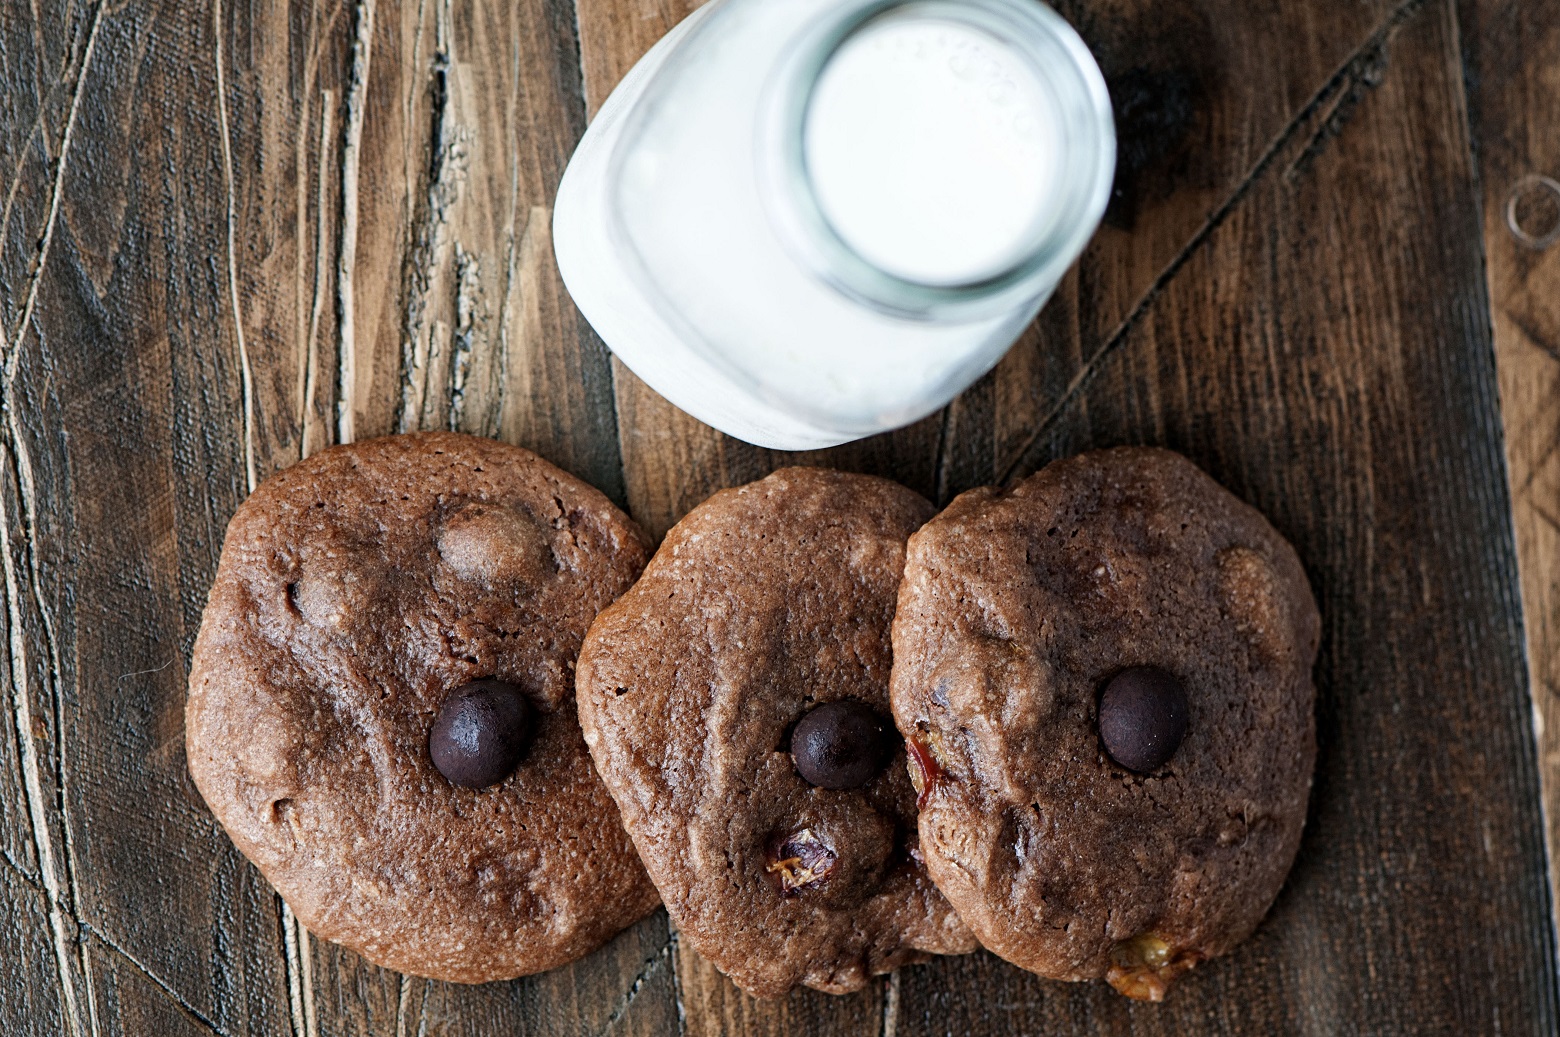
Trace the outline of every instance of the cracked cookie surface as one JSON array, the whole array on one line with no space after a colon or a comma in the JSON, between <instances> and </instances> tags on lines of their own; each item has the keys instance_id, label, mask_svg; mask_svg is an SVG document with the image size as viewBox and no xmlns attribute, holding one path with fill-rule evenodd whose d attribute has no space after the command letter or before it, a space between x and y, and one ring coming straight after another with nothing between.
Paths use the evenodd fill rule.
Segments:
<instances>
[{"instance_id":1,"label":"cracked cookie surface","mask_svg":"<svg viewBox=\"0 0 1560 1037\"><path fill-rule=\"evenodd\" d=\"M932 514L932 506L912 491L886 480L820 469L792 468L710 498L675 526L635 587L596 620L581 655L578 684L581 718L593 754L681 935L748 992L775 997L799 984L837 993L861 988L870 976L936 954L973 950L973 939L935 889L916 854L915 803L902 744L889 720L890 628L908 535ZM885 742L867 777L832 751L871 730L857 703L883 716ZM844 788L821 788L802 776L791 754L800 720L818 716L816 777Z\"/></svg>"},{"instance_id":2,"label":"cracked cookie surface","mask_svg":"<svg viewBox=\"0 0 1560 1037\"><path fill-rule=\"evenodd\" d=\"M598 611L630 586L649 555L645 535L599 492L521 448L453 433L417 433L331 448L271 477L250 496L231 520L192 662L186 717L188 767L215 816L311 931L402 972L467 983L538 972L579 958L652 909L658 900L589 758L574 712L574 662L585 631ZM436 769L429 755L430 728L449 694L485 677L516 684L534 709L536 728L516 770L488 789L457 788Z\"/></svg>"},{"instance_id":3,"label":"cracked cookie surface","mask_svg":"<svg viewBox=\"0 0 1560 1037\"><path fill-rule=\"evenodd\" d=\"M988 949L1033 972L1066 981L1105 978L1128 996L1158 1001L1177 974L1225 952L1253 931L1277 895L1298 849L1315 758L1313 666L1321 624L1296 553L1265 519L1178 454L1152 448L1117 448L1057 461L1005 493L989 488L969 491L912 537L894 628L892 697L896 721L909 740L923 805L919 817L922 851L939 886ZM1189 711L1185 735L1167 761L1140 775L1111 759L1097 729L1100 694L1111 678L1136 667L1151 667L1181 682Z\"/></svg>"}]
</instances>

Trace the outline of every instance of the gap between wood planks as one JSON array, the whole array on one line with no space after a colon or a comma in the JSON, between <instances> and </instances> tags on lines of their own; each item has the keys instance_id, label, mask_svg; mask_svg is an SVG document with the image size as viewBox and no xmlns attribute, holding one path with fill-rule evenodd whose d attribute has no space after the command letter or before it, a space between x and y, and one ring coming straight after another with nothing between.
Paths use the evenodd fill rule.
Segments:
<instances>
[{"instance_id":1,"label":"gap between wood planks","mask_svg":"<svg viewBox=\"0 0 1560 1037\"><path fill-rule=\"evenodd\" d=\"M1024 469L1037 467L1039 449L1047 432L1073 407L1106 361L1111 358L1190 259L1239 206L1252 189L1287 151L1302 130L1332 98L1341 98L1296 161L1286 171L1287 176L1304 176L1311 162L1341 130L1366 92L1376 86L1392 39L1399 29L1428 4L1428 0L1406 0L1395 8L1283 128L1243 178L1172 259L1099 348L1087 358L1062 395L1042 416L1031 433L1020 443L1012 460L1000 468L995 483L1005 486ZM942 469L945 443L939 442L938 468Z\"/></svg>"},{"instance_id":2,"label":"gap between wood planks","mask_svg":"<svg viewBox=\"0 0 1560 1037\"><path fill-rule=\"evenodd\" d=\"M1532 98L1543 95L1560 24L1547 18L1548 4L1463 0L1455 26L1465 85L1458 98L1474 158L1474 196L1481 216L1480 253L1490 332L1500 390L1503 451L1508 477L1511 530L1515 538L1522 591L1523 640L1543 827L1552 955L1560 946L1560 905L1556 901L1556 850L1560 848L1554 720L1560 693L1552 672L1560 658L1556 632L1553 535L1560 534L1560 522L1553 505L1560 502L1560 483L1552 489L1537 480L1549 472L1560 445L1553 422L1554 398L1532 390L1534 379L1554 378L1560 350L1541 324L1548 308L1539 301L1554 297L1554 268L1543 266L1539 256L1554 246L1522 234L1513 210L1522 181L1553 172L1555 122L1547 109L1533 110ZM1521 52L1513 55L1508 44L1520 40ZM1465 19L1473 31L1465 42Z\"/></svg>"}]
</instances>

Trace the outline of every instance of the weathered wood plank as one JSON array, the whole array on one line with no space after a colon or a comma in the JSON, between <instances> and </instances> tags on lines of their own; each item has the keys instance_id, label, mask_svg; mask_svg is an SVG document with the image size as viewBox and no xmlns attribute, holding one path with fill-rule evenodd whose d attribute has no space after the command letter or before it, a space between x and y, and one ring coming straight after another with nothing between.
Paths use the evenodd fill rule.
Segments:
<instances>
[{"instance_id":1,"label":"weathered wood plank","mask_svg":"<svg viewBox=\"0 0 1560 1037\"><path fill-rule=\"evenodd\" d=\"M178 528L182 488L192 482L201 492L183 527L198 546L221 532L211 514L235 503L242 484L199 471L201 439L237 426L238 409L206 405L225 398L221 348L190 350L191 341L222 343L223 219L224 182L208 108L214 85L214 22L169 7L88 8L80 68L52 164L51 199L40 225L24 229L38 245L37 276L11 338L6 376L7 594L11 607L12 647L34 660L13 671L13 683L40 725L32 774L55 791L37 800L49 816L38 844L42 881L56 910L54 950L69 1032L144 1032L139 1011L115 996L102 948L131 948L137 979L233 1034L270 1029L281 988L279 961L246 953L276 928L270 891L221 882L225 854L233 854L192 791L182 760L182 646L192 635ZM247 1000L227 1002L222 989L233 983L250 992ZM203 433L189 436L191 412Z\"/></svg>"},{"instance_id":2,"label":"weathered wood plank","mask_svg":"<svg viewBox=\"0 0 1560 1037\"><path fill-rule=\"evenodd\" d=\"M94 991L94 1017L102 1031L127 1034L156 1034L160 1037L210 1037L224 1032L179 997L177 993L123 952L94 939L88 947Z\"/></svg>"},{"instance_id":3,"label":"weathered wood plank","mask_svg":"<svg viewBox=\"0 0 1560 1037\"><path fill-rule=\"evenodd\" d=\"M1120 335L1125 322L1163 285L1178 275L1182 259L1217 215L1237 200L1253 172L1298 114L1311 104L1402 1L1380 0L1358 5L1246 4L1233 0L1184 0L1146 5L1138 0L1070 0L1059 5L1096 53L1109 83L1118 126L1118 172L1104 226L1029 333L1006 357L986 384L953 404L949 426L976 443L946 465L945 493L1007 479L1034 463L1033 444L1096 356Z\"/></svg>"},{"instance_id":4,"label":"weathered wood plank","mask_svg":"<svg viewBox=\"0 0 1560 1037\"><path fill-rule=\"evenodd\" d=\"M1190 256L1038 442L1037 460L1111 442L1157 442L1183 450L1268 515L1298 546L1323 607L1324 637L1318 672L1321 752L1308 829L1296 869L1272 917L1245 948L1193 972L1159 1009L1127 1004L1100 990L1067 990L1030 981L979 957L932 968L924 986L907 975L902 1002L905 1015L959 1032L1541 1033L1555 1028L1555 976L1522 661L1514 556L1499 448L1494 374L1487 327L1453 3L1436 0L1406 7L1361 63L1284 140L1236 205ZM1434 935L1478 931L1473 944Z\"/></svg>"},{"instance_id":5,"label":"weathered wood plank","mask_svg":"<svg viewBox=\"0 0 1560 1037\"><path fill-rule=\"evenodd\" d=\"M351 427L356 437L428 427L452 427L522 443L623 500L608 355L564 295L550 248L551 203L558 179L584 124L571 7L559 0L532 0L526 3L380 3L360 3L352 21L360 34L372 15L372 26L348 73L345 147L357 150L355 176L344 170L343 184L356 199L357 255L349 281L356 319L352 339ZM266 89L284 96L288 83L280 68L265 73Z\"/></svg>"},{"instance_id":6,"label":"weathered wood plank","mask_svg":"<svg viewBox=\"0 0 1560 1037\"><path fill-rule=\"evenodd\" d=\"M1471 121L1483 191L1483 234L1516 534L1521 568L1529 669L1546 807L1551 889L1560 888L1560 245L1549 239L1560 227L1560 113L1560 7L1512 0L1476 0L1461 4L1462 44L1468 70Z\"/></svg>"},{"instance_id":7,"label":"weathered wood plank","mask_svg":"<svg viewBox=\"0 0 1560 1037\"><path fill-rule=\"evenodd\" d=\"M169 3L48 12L58 36L5 66L8 107L0 113L16 160L7 234L0 235L0 263L22 272L0 291L0 328L25 328L9 410L3 489L13 645L19 645L4 779L5 849L17 875L53 889L49 956L29 956L30 982L66 1005L63 1032L170 1032L186 1023L224 1033L351 1032L361 1023L392 1032L414 1002L424 1032L471 1032L494 998L507 999L511 1017L552 1020L559 1033L606 1025L620 1032L658 1032L674 1010L669 969L640 974L666 943L664 917L564 974L479 992L422 985L367 967L352 955L318 946L279 914L277 899L221 834L184 773L181 726L185 661L207 590L226 518L255 480L336 438L340 384L341 271L388 276L382 299L366 286L356 299L365 329L396 315L431 313L426 324L471 362L442 368L406 424L451 424L528 443L622 497L606 357L563 303L546 234L546 209L583 115L568 7L490 4L476 13L456 5L378 5L378 26L394 43L430 46L354 86L377 38L366 13L373 5ZM385 346L362 331L369 377L349 382L352 421L364 434L394 427L405 398L400 332L414 325L395 317ZM426 255L410 256L417 191L433 197L435 139L457 154L461 180L435 201L451 228ZM349 189L370 250L382 225L402 235L400 251L367 251L344 262ZM19 10L0 15L0 27L29 46L46 34ZM447 89L442 136L431 119L394 133ZM35 834L28 820L28 776L45 817ZM555 1012L553 987L567 979L575 1010ZM407 285L442 285L415 309ZM374 380L381 351L390 357L388 390ZM392 163L379 133L404 146ZM64 164L65 122L79 112ZM385 984L385 1012L369 992Z\"/></svg>"},{"instance_id":8,"label":"weathered wood plank","mask_svg":"<svg viewBox=\"0 0 1560 1037\"><path fill-rule=\"evenodd\" d=\"M0 930L7 942L8 961L13 963L13 971L0 982L0 1032L19 1034L32 1032L65 1034L69 1032L60 997L61 990L55 969L53 940L46 896L40 884L6 862L0 862Z\"/></svg>"},{"instance_id":9,"label":"weathered wood plank","mask_svg":"<svg viewBox=\"0 0 1560 1037\"><path fill-rule=\"evenodd\" d=\"M120 175L124 149L116 146L140 63L133 52L145 42L143 19L83 5L51 5L5 18L6 53L19 59L7 67L7 97L34 95L35 118L17 138L4 222L3 388L5 411L0 527L7 608L10 692L19 755L17 776L26 810L33 872L48 916L48 956L27 961L29 971L48 962L54 988L41 996L58 1001L58 1032L79 1033L115 1022L95 1010L92 961L83 921L103 928L111 924L88 874L95 849L79 825L92 808L83 798L82 772L98 769L78 758L79 711L74 678L73 625L61 612L76 594L60 569L74 563L68 520L52 502L63 501L59 375L45 330L62 313L53 270L67 269L77 298L98 290L111 267L115 242L109 240L124 214L110 207L82 221L78 205L83 190ZM102 312L65 312L66 320L101 327ZM109 737L93 753L100 759L115 753L117 738ZM73 404L91 395L92 387L81 383ZM82 142L102 136L102 151ZM88 590L89 609L101 607ZM98 685L115 690L112 676Z\"/></svg>"},{"instance_id":10,"label":"weathered wood plank","mask_svg":"<svg viewBox=\"0 0 1560 1037\"><path fill-rule=\"evenodd\" d=\"M23 969L0 982L0 1011L52 1032L545 1033L1341 1032L1504 1032L1555 1027L1554 981L1490 369L1451 0L1349 5L1239 5L1230 0L1076 0L1063 6L1100 53L1119 100L1126 171L1107 227L1024 344L943 415L894 435L801 459L890 474L938 498L1092 444L1154 440L1182 448L1275 516L1306 556L1330 623L1322 664L1324 758L1302 862L1272 921L1236 958L1203 968L1157 1012L1093 988L1044 984L983 954L919 967L851 999L803 993L773 1005L748 1000L676 940L659 913L580 965L517 983L466 989L391 975L287 929L273 894L228 843L185 776L182 753L183 670L227 517L253 480L339 437L447 424L528 444L606 488L658 532L711 491L793 460L712 435L623 374L614 400L605 356L558 286L547 233L551 192L583 119L570 9L560 2L167 3L156 5L13 5L0 11L0 357L19 357L0 435L0 561L5 569L11 711L0 759L0 932L21 949ZM1508 438L1534 646L1560 626L1545 503L1560 500L1553 345L1553 256L1512 246L1494 200L1523 172L1554 172L1553 137L1533 115L1555 92L1555 21L1532 0L1479 0L1462 11L1479 141L1503 393L1521 419ZM684 8L591 0L579 5L584 71L592 104Z\"/></svg>"},{"instance_id":11,"label":"weathered wood plank","mask_svg":"<svg viewBox=\"0 0 1560 1037\"><path fill-rule=\"evenodd\" d=\"M756 478L786 463L821 463L890 475L937 500L1004 475L1003 463L1022 450L1036 419L1063 394L1085 358L1106 341L1214 211L1224 202L1294 114L1309 101L1390 8L1386 0L1329 10L1298 5L1247 5L1221 0L1179 0L1170 4L1078 1L1059 5L1095 50L1112 85L1122 132L1122 167L1106 227L1031 333L990 376L940 414L907 429L832 451L789 454L761 450L720 435L677 411L617 363L617 400L629 497L634 512L657 536L717 488ZM594 110L641 53L697 4L670 0L580 0L580 32L587 98Z\"/></svg>"},{"instance_id":12,"label":"weathered wood plank","mask_svg":"<svg viewBox=\"0 0 1560 1037\"><path fill-rule=\"evenodd\" d=\"M451 427L523 443L623 499L606 355L565 300L551 257L550 197L584 121L570 10L554 4L363 3L322 12L266 4L270 20L292 19L292 37L276 32L272 52L251 44L263 27L236 21L228 32L239 73L234 110L257 115L236 129L242 159L236 189L246 211L238 220L240 299L268 301L243 313L254 373L261 476L332 440L424 427ZM612 1026L629 1033L674 1010L669 978L638 977L646 940L664 946L666 925L660 917L587 961L553 976L477 989L407 979L369 965L350 952L314 940L293 922L287 935L291 1024L309 1033L498 1032L544 1018L564 1033L595 1026L597 1007L619 1005ZM578 995L572 1004L550 993L564 979Z\"/></svg>"},{"instance_id":13,"label":"weathered wood plank","mask_svg":"<svg viewBox=\"0 0 1560 1037\"><path fill-rule=\"evenodd\" d=\"M37 273L53 244L52 225L67 164L60 159L73 128L99 22L85 4L64 4L26 11L0 22L0 44L6 88L0 91L0 131L6 170L0 209L0 366L15 359L11 343L20 337L36 303ZM66 872L57 850L67 839L59 812L50 808L59 795L60 760L55 742L58 714L44 686L48 670L37 611L21 594L31 564L17 473L8 447L3 482L4 520L3 549L12 593L8 595L6 673L10 680L8 721L0 749L0 852L27 878L53 891L54 920L61 935L71 927L64 918L72 909Z\"/></svg>"},{"instance_id":14,"label":"weathered wood plank","mask_svg":"<svg viewBox=\"0 0 1560 1037\"><path fill-rule=\"evenodd\" d=\"M0 286L26 286L48 204L48 153L63 129L64 116L46 101L45 76L59 94L73 79L66 69L73 43L78 66L84 35L74 39L57 26L52 29L30 17L16 17L0 22L0 53L6 55L4 81L19 88L0 90L0 154L5 157L4 194L0 196ZM6 695L6 719L0 745L0 852L27 881L42 883L26 775L37 746L47 744L38 732L46 730L41 717L35 724L30 697ZM25 290L8 288L0 294L0 354L4 351L25 303ZM4 650L6 672L14 689L16 683L11 667L16 661L8 643ZM8 517L17 514L14 505L7 509ZM14 539L18 526L7 532Z\"/></svg>"},{"instance_id":15,"label":"weathered wood plank","mask_svg":"<svg viewBox=\"0 0 1560 1037\"><path fill-rule=\"evenodd\" d=\"M1285 272L1308 283L1328 275L1337 258L1291 227L1288 238L1240 242L1243 249L1184 273L1236 210L1247 227L1296 214L1268 198L1247 198L1261 184L1301 180L1386 69L1388 41L1409 18L1427 19L1419 3L1362 5L1346 9L1201 3L1162 5L1075 3L1063 7L1098 53L1114 88L1123 145L1122 173L1107 225L1038 323L996 371L955 402L929 437L937 462L928 469L925 454L891 460L885 471L943 500L968 486L1023 474L1059 451L1056 427L1085 419L1113 401L1097 383L1100 366L1147 321L1173 319L1202 336L1154 343L1161 366L1109 386L1152 416L1134 437L1165 442L1178 415L1166 411L1188 384L1207 389L1211 370L1226 362L1222 337L1253 333L1182 281L1210 280L1256 308L1276 286L1247 276L1255 255L1270 271L1280 258L1309 243L1311 269L1292 262ZM982 956L906 972L886 1013L895 1032L1007 1032L1033 1025L1081 1031L1095 1026L1169 1028L1215 1019L1237 1031L1239 1018L1215 1006L1218 996L1255 999L1270 1020L1292 1030L1306 1024L1299 1002L1321 975L1303 970L1298 936L1278 952L1249 948L1251 976L1216 965L1203 993L1178 993L1181 1010L1161 1018L1092 992L1046 985ZM794 460L875 470L873 443L809 455L774 455L729 441L674 410L618 367L618 403L630 501L657 533L714 489L756 477L777 463ZM684 12L675 5L584 1L579 6L588 99L598 105L635 58ZM764 1032L792 1025L785 1008L748 1002L686 950L679 971L690 1028L705 1032ZM1326 417L1307 389L1293 387L1258 414L1247 395L1201 400L1198 420L1261 437L1268 423L1295 408ZM1073 450L1124 436L1106 416L1066 443ZM1443 145L1456 136L1459 99L1442 89L1443 121L1432 126ZM1469 267L1451 264L1432 271L1446 293L1465 292ZM1379 154L1383 176L1402 192L1418 190L1399 173L1400 156ZM1438 166L1413 168L1423 175L1466 178L1467 168L1443 152ZM1456 233L1440 226L1420 248L1457 250ZM1444 38L1415 50L1420 66L1445 59ZM1519 913L1544 892L1529 885L1509 906ZM1520 750L1507 785L1520 793ZM1398 242L1397 229L1373 226L1380 239ZM1345 253L1355 245L1335 237L1328 247ZM1403 219L1418 223L1409 193ZM1359 191L1355 182L1341 178L1333 189ZM1313 1029L1331 1008L1311 1009ZM1437 86L1456 85L1441 66ZM1503 862L1520 869L1521 852ZM1264 991L1267 968L1279 973ZM863 1011L859 1030L876 1017Z\"/></svg>"}]
</instances>

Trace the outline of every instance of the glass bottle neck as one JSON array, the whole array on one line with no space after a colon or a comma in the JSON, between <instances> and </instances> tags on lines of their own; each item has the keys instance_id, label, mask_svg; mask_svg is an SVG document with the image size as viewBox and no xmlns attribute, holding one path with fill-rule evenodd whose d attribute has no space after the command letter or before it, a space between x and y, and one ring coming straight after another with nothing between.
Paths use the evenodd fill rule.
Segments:
<instances>
[{"instance_id":1,"label":"glass bottle neck","mask_svg":"<svg viewBox=\"0 0 1560 1037\"><path fill-rule=\"evenodd\" d=\"M1049 8L1030 0L849 0L793 42L766 87L758 135L759 173L770 218L794 255L837 290L887 313L918 319L977 319L1017 307L1049 293L1093 233L1108 199L1115 159L1114 129L1104 79L1078 34Z\"/></svg>"}]
</instances>

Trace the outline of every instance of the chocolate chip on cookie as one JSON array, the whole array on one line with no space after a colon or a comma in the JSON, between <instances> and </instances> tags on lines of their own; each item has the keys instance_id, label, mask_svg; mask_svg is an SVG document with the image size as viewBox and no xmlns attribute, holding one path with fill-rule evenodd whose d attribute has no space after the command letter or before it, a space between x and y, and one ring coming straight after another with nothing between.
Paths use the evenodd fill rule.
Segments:
<instances>
[{"instance_id":1,"label":"chocolate chip on cookie","mask_svg":"<svg viewBox=\"0 0 1560 1037\"><path fill-rule=\"evenodd\" d=\"M887 480L798 467L714 496L673 527L637 586L595 621L580 656L578 684L581 718L592 753L681 935L750 993L774 997L800 984L838 993L858 989L872 976L935 953L969 952L975 944L917 860L915 796L899 737L889 721L890 632L906 538L934 509L916 494Z\"/></svg>"},{"instance_id":2,"label":"chocolate chip on cookie","mask_svg":"<svg viewBox=\"0 0 1560 1037\"><path fill-rule=\"evenodd\" d=\"M1069 980L1105 978L1126 995L1158 1001L1174 978L1201 961L1226 952L1252 932L1277 895L1299 846L1315 754L1312 676L1321 622L1296 553L1265 519L1176 453L1122 447L1056 462L1007 492L969 491L912 537L893 631L895 720L909 739L922 806L918 822L928 869L987 948L1040 975Z\"/></svg>"},{"instance_id":3,"label":"chocolate chip on cookie","mask_svg":"<svg viewBox=\"0 0 1560 1037\"><path fill-rule=\"evenodd\" d=\"M1185 690L1176 678L1154 667L1134 667L1119 672L1105 685L1098 708L1098 722L1102 742L1111 758L1128 769L1141 774L1156 771L1170 760L1185 737L1188 721L1188 706Z\"/></svg>"},{"instance_id":4,"label":"chocolate chip on cookie","mask_svg":"<svg viewBox=\"0 0 1560 1037\"><path fill-rule=\"evenodd\" d=\"M429 736L430 755L437 769L454 784L469 788L484 788L500 782L512 773L519 762L531 732L533 711L519 688L507 682L483 679L455 690L439 709Z\"/></svg>"},{"instance_id":5,"label":"chocolate chip on cookie","mask_svg":"<svg viewBox=\"0 0 1560 1037\"><path fill-rule=\"evenodd\" d=\"M264 482L232 518L194 654L185 720L190 771L215 816L311 931L403 972L468 983L538 972L579 958L652 909L657 899L584 746L573 700L573 664L586 629L598 611L631 585L649 554L644 534L601 494L523 449L447 432L382 438L324 451Z\"/></svg>"},{"instance_id":6,"label":"chocolate chip on cookie","mask_svg":"<svg viewBox=\"0 0 1560 1037\"><path fill-rule=\"evenodd\" d=\"M799 773L812 785L835 790L858 788L867 784L880 772L900 739L891 722L880 713L860 701L841 700L824 704L809 711L795 727L791 741L791 751Z\"/></svg>"}]
</instances>

